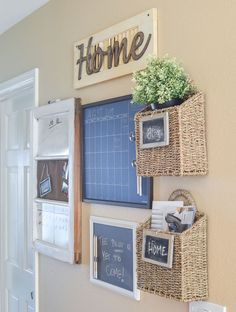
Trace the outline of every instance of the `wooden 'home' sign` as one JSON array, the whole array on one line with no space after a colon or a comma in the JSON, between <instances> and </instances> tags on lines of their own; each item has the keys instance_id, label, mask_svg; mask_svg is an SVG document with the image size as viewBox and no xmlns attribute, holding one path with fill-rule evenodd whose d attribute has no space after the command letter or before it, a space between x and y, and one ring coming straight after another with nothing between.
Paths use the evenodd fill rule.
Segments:
<instances>
[{"instance_id":1,"label":"wooden 'home' sign","mask_svg":"<svg viewBox=\"0 0 236 312\"><path fill-rule=\"evenodd\" d=\"M82 40L74 44L74 87L75 89L118 77L146 68L146 57L151 54L157 54L157 9L152 9L113 26L103 31Z\"/></svg>"}]
</instances>

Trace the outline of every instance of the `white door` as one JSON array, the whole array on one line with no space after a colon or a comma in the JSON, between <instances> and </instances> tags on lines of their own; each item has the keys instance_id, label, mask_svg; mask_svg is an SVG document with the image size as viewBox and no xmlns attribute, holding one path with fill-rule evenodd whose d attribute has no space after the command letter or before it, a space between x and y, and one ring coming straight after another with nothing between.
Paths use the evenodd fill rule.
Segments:
<instances>
[{"instance_id":1,"label":"white door","mask_svg":"<svg viewBox=\"0 0 236 312\"><path fill-rule=\"evenodd\" d=\"M35 290L35 263L34 252L32 246L32 208L31 187L32 183L31 178L31 168L30 131L30 111L35 105L35 88L26 88L26 89L15 92L0 102L1 131L0 132L1 154L1 214L1 236L0 240L1 246L1 300L2 312L31 312L35 311L35 302L34 298Z\"/></svg>"}]
</instances>

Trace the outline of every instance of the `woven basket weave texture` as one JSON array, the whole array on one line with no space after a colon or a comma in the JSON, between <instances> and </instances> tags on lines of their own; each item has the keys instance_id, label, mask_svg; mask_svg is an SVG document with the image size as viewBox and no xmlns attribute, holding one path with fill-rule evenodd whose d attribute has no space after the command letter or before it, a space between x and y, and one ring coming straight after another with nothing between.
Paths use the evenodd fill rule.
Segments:
<instances>
[{"instance_id":1,"label":"woven basket weave texture","mask_svg":"<svg viewBox=\"0 0 236 312\"><path fill-rule=\"evenodd\" d=\"M205 129L204 94L199 92L180 105L160 110L151 111L146 108L135 115L136 147L136 165L137 175L142 176L164 176L201 175L206 175L208 171L206 140ZM169 145L165 146L145 149L140 149L140 122L143 117L150 116L154 116L168 111L169 117Z\"/></svg>"},{"instance_id":2,"label":"woven basket weave texture","mask_svg":"<svg viewBox=\"0 0 236 312\"><path fill-rule=\"evenodd\" d=\"M200 300L204 300L208 298L208 284L207 261L207 220L204 214L197 213L197 220L191 228L180 234L169 234L174 236L174 248L173 265L171 269L147 262L142 260L143 229L150 229L151 220L149 220L137 229L137 268L138 288L143 291L159 295L167 298L185 302Z\"/></svg>"}]
</instances>

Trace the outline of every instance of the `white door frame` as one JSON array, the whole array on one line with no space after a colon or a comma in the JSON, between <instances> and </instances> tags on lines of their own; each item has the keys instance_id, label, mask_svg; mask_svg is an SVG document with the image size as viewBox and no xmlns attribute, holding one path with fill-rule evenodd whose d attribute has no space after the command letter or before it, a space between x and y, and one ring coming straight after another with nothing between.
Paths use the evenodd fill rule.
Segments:
<instances>
[{"instance_id":1,"label":"white door frame","mask_svg":"<svg viewBox=\"0 0 236 312\"><path fill-rule=\"evenodd\" d=\"M3 101L12 96L16 93L30 88L34 89L34 106L37 107L38 105L38 69L36 68L21 75L7 81L0 83L0 102ZM39 281L38 274L38 253L35 253L35 273L34 271L35 277L35 312L39 312L39 298L38 285ZM3 231L1 224L2 220L3 212L1 208L3 206L1 199L2 197L0 193L0 233L1 237L5 237ZM3 267L4 259L2 259L3 255L4 255L0 240L0 276L3 276ZM0 312L5 312L2 309L2 298L0 298ZM1 277L0 280L0 290L4 289L3 288L3 282ZM32 127L30 127L31 131L31 149L32 147ZM0 178L0 187L2 182ZM32 199L32 208L33 206L33 197ZM1 186L0 189L1 191Z\"/></svg>"}]
</instances>

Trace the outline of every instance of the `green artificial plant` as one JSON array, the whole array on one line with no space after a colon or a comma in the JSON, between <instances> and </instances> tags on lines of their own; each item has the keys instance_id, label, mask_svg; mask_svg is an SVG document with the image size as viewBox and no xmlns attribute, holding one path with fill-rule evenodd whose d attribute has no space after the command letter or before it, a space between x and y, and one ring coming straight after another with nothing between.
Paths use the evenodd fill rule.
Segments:
<instances>
[{"instance_id":1,"label":"green artificial plant","mask_svg":"<svg viewBox=\"0 0 236 312\"><path fill-rule=\"evenodd\" d=\"M157 103L162 104L173 99L183 99L187 98L196 92L196 88L192 85L188 75L185 72L182 66L177 62L175 58L169 58L167 55L163 58L153 57L149 57L146 69L133 73L133 80L136 84L133 90L133 102L143 104Z\"/></svg>"}]
</instances>

